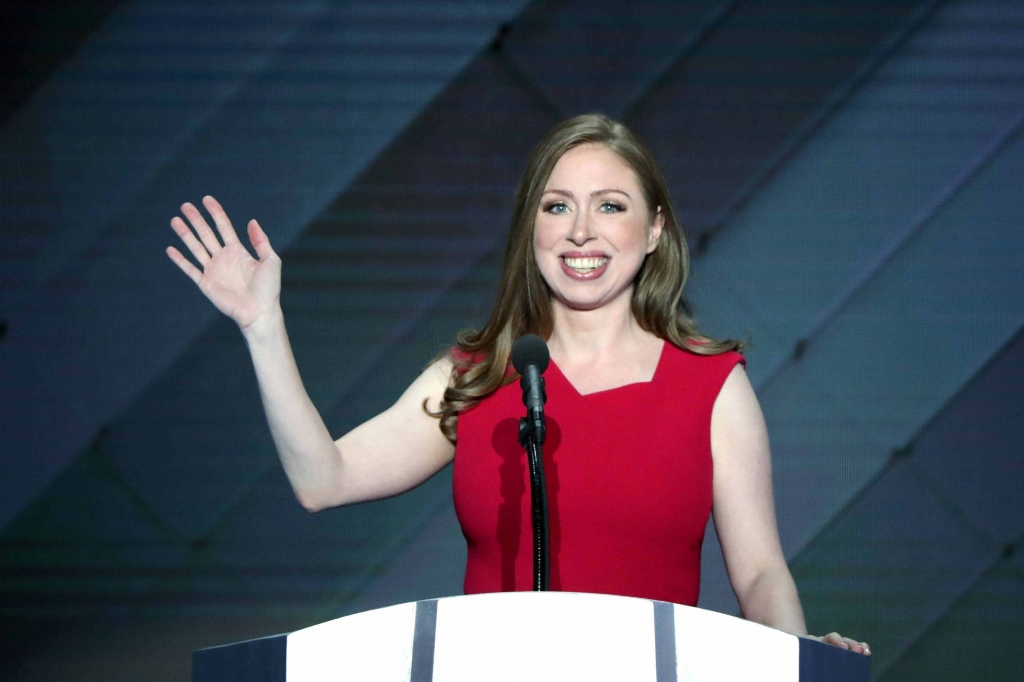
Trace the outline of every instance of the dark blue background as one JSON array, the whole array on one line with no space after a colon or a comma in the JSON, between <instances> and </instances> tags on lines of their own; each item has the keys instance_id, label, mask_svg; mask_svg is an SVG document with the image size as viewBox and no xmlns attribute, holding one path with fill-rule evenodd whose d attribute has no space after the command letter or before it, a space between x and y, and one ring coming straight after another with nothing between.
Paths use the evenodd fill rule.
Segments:
<instances>
[{"instance_id":1,"label":"dark blue background","mask_svg":"<svg viewBox=\"0 0 1024 682\"><path fill-rule=\"evenodd\" d=\"M458 329L481 323L492 301L514 190L529 150L552 124L577 112L602 111L625 121L647 140L664 167L694 255L686 297L702 330L718 337L752 337L747 367L769 424L780 530L812 632L835 630L872 643L874 676L883 680L1014 680L1024 677L1024 453L1024 190L1024 5L1009 1L717 1L205 2L8 3L6 7L0 149L0 679L185 679L192 649L286 631L367 608L460 592L465 549L451 506L449 469L403 497L308 515L298 506L276 459L244 341L163 252L178 239L167 224L182 202L214 194L240 229L257 216L284 261L283 309L306 389L336 438L389 405ZM708 530L701 606L737 614L712 528Z\"/></svg>"}]
</instances>

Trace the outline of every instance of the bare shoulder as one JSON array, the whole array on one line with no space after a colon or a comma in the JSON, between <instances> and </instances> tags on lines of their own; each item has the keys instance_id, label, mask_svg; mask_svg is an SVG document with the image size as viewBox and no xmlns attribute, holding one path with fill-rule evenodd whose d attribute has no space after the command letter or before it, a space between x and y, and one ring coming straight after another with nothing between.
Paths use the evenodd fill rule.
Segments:
<instances>
[{"instance_id":1,"label":"bare shoulder","mask_svg":"<svg viewBox=\"0 0 1024 682\"><path fill-rule=\"evenodd\" d=\"M442 388L446 387L451 384L454 366L454 362L449 354L446 354L430 363L421 376L429 377L433 382L442 386Z\"/></svg>"},{"instance_id":2,"label":"bare shoulder","mask_svg":"<svg viewBox=\"0 0 1024 682\"><path fill-rule=\"evenodd\" d=\"M721 404L728 404L753 399L756 403L756 396L752 385L742 363L737 363L731 370L721 388L715 404L716 408Z\"/></svg>"},{"instance_id":3,"label":"bare shoulder","mask_svg":"<svg viewBox=\"0 0 1024 682\"><path fill-rule=\"evenodd\" d=\"M454 363L449 355L445 355L430 363L413 382L399 400L398 403L413 402L419 407L423 405L423 401L427 399L427 407L433 411L438 410L445 391L452 383Z\"/></svg>"},{"instance_id":4,"label":"bare shoulder","mask_svg":"<svg viewBox=\"0 0 1024 682\"><path fill-rule=\"evenodd\" d=\"M711 425L712 452L716 460L740 452L758 452L767 441L767 432L763 414L754 389L742 364L736 364L727 377L715 401L712 412Z\"/></svg>"}]
</instances>

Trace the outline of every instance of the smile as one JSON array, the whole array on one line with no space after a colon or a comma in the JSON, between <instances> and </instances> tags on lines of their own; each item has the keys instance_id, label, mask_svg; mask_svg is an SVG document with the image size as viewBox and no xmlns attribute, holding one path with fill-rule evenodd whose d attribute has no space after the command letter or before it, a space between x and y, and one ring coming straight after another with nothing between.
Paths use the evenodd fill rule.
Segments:
<instances>
[{"instance_id":1,"label":"smile","mask_svg":"<svg viewBox=\"0 0 1024 682\"><path fill-rule=\"evenodd\" d=\"M588 258L564 258L563 261L571 268L577 271L585 273L596 269L607 262L608 258L598 257L592 257Z\"/></svg>"},{"instance_id":2,"label":"smile","mask_svg":"<svg viewBox=\"0 0 1024 682\"><path fill-rule=\"evenodd\" d=\"M561 257L560 260L564 272L573 279L582 280L594 279L602 275L607 268L609 259L606 257Z\"/></svg>"}]
</instances>

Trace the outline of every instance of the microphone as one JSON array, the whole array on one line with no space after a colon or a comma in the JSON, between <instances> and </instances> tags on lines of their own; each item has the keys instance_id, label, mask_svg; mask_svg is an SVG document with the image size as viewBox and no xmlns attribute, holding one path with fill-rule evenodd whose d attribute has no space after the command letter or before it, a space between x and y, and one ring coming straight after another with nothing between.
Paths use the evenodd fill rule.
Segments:
<instances>
[{"instance_id":1,"label":"microphone","mask_svg":"<svg viewBox=\"0 0 1024 682\"><path fill-rule=\"evenodd\" d=\"M548 591L550 582L550 549L547 495L543 464L542 447L545 437L545 419L543 409L546 397L543 374L549 363L550 356L546 343L538 335L528 334L521 337L514 342L511 353L513 366L521 375L520 385L523 391L523 402L527 409L527 416L520 419L519 428L519 442L526 450L530 474L531 500L534 543L534 591Z\"/></svg>"},{"instance_id":2,"label":"microphone","mask_svg":"<svg viewBox=\"0 0 1024 682\"><path fill-rule=\"evenodd\" d=\"M550 356L546 343L538 335L528 334L516 339L512 348L512 363L516 371L521 374L520 384L523 391L523 402L527 409L527 421L525 430L520 428L520 441L522 445L525 437L530 437L538 445L543 444L545 437L545 424L543 406L546 401L546 394L543 373L548 367Z\"/></svg>"}]
</instances>

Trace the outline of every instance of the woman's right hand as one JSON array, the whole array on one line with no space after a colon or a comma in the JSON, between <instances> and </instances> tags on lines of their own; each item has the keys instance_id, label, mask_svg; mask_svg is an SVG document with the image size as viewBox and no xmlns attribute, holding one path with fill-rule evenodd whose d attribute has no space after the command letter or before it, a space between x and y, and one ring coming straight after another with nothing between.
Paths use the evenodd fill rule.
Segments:
<instances>
[{"instance_id":1,"label":"woman's right hand","mask_svg":"<svg viewBox=\"0 0 1024 682\"><path fill-rule=\"evenodd\" d=\"M243 332L259 320L279 309L281 281L281 260L271 247L268 238L255 219L248 223L248 236L259 258L255 260L240 242L223 208L212 196L204 196L203 203L213 218L223 242L223 247L196 206L186 202L181 206L181 210L199 236L199 241L181 217L175 216L171 221L171 226L198 261L202 270L198 269L173 246L167 247L166 252L173 262L194 281L206 297L222 312L235 321Z\"/></svg>"}]
</instances>

